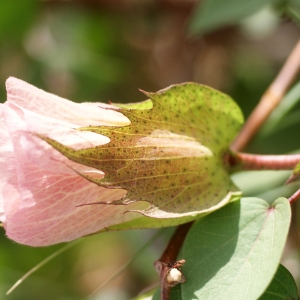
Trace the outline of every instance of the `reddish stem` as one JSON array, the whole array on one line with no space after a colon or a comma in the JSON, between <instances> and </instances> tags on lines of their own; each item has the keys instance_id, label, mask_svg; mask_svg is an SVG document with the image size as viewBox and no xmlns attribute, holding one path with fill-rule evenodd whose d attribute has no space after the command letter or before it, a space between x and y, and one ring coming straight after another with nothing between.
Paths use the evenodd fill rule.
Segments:
<instances>
[{"instance_id":1,"label":"reddish stem","mask_svg":"<svg viewBox=\"0 0 300 300\"><path fill-rule=\"evenodd\" d=\"M239 152L234 152L236 153L230 152L232 153L225 153L223 157L224 162L230 169L234 171L259 170L292 170L296 165L296 164L300 162L300 154L280 155L260 155L243 153Z\"/></svg>"},{"instance_id":2,"label":"reddish stem","mask_svg":"<svg viewBox=\"0 0 300 300\"><path fill-rule=\"evenodd\" d=\"M160 260L166 262L172 262L176 260L180 249L190 228L193 223L194 222L188 222L190 223L183 224L179 226L178 227L173 235L166 248L162 255L161 254Z\"/></svg>"},{"instance_id":3,"label":"reddish stem","mask_svg":"<svg viewBox=\"0 0 300 300\"><path fill-rule=\"evenodd\" d=\"M292 196L288 198L288 199L291 205L293 203L300 198L300 189L298 189Z\"/></svg>"}]
</instances>

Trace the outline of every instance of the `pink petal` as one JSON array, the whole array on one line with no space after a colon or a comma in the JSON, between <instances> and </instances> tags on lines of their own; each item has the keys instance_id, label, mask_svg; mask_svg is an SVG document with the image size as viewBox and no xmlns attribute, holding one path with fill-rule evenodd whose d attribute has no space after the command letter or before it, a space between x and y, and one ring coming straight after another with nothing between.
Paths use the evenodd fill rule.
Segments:
<instances>
[{"instance_id":1,"label":"pink petal","mask_svg":"<svg viewBox=\"0 0 300 300\"><path fill-rule=\"evenodd\" d=\"M23 122L22 129L28 131L45 135L75 149L80 149L97 146L109 142L109 139L93 132L74 130L79 127L93 125L127 125L131 123L125 116L115 111L102 108L103 106L108 107L112 106L99 103L84 103L78 104L43 91L25 82L15 78L10 78L6 81L8 96L8 100L5 104L13 110ZM12 130L20 130L20 128L16 128ZM10 116L5 119L9 120Z\"/></svg>"},{"instance_id":2,"label":"pink petal","mask_svg":"<svg viewBox=\"0 0 300 300\"><path fill-rule=\"evenodd\" d=\"M130 124L130 121L125 116L118 112L105 109L113 106L100 103L75 103L68 100L46 92L31 85L23 81L13 77L11 77L6 80L7 100L8 104L13 103L32 112L58 120L77 124L80 127L92 125L97 126L97 125L122 126Z\"/></svg>"},{"instance_id":3,"label":"pink petal","mask_svg":"<svg viewBox=\"0 0 300 300\"><path fill-rule=\"evenodd\" d=\"M22 145L22 141L27 139L26 133L19 132L14 134L13 140L15 159L15 169L8 164L4 165L2 171L6 176L6 181L2 189L3 199L10 199L4 202L4 207L6 218L5 227L8 237L19 243L34 246L44 246L69 241L100 230L107 226L124 222L137 216L133 213L123 214L131 208L124 206L102 205L95 205L76 207L80 205L100 201L111 201L119 199L125 195L126 191L119 189L106 189L91 183L74 172L66 165L58 161L52 162L60 166L49 171L49 168L41 168L28 159ZM134 209L139 205L130 205Z\"/></svg>"},{"instance_id":4,"label":"pink petal","mask_svg":"<svg viewBox=\"0 0 300 300\"><path fill-rule=\"evenodd\" d=\"M3 118L1 117L3 108L4 107L1 103L0 106L0 142L1 140L0 147L0 170L2 170L4 166L5 165L10 166L11 169L13 169L14 163L13 147L11 142L10 139L6 124L5 123ZM0 182L0 221L5 223L4 201L4 200L3 196L1 192L5 182L5 177L4 179L1 175Z\"/></svg>"},{"instance_id":5,"label":"pink petal","mask_svg":"<svg viewBox=\"0 0 300 300\"><path fill-rule=\"evenodd\" d=\"M44 246L69 241L99 231L105 227L124 222L140 216L135 213L123 213L131 209L141 209L148 205L144 203L134 204L126 206L102 205L91 205L78 207L79 205L102 201L109 201L118 200L126 194L126 190L118 189L106 189L88 181L76 173L72 168L81 172L95 172L101 177L103 173L70 161L38 137L34 133L44 134L76 149L91 147L109 142L106 137L89 132L76 131L76 127L101 124L110 125L121 125L128 124L129 120L119 113L101 108L99 104L77 104L42 91L18 79L11 78L7 80L8 100L5 104L0 106L0 137L1 141L0 152L0 221L3 221L8 237L20 243L33 246Z\"/></svg>"},{"instance_id":6,"label":"pink petal","mask_svg":"<svg viewBox=\"0 0 300 300\"><path fill-rule=\"evenodd\" d=\"M29 162L25 160L20 167L24 170L26 170L26 174L18 174L17 178L12 173L11 180L3 187L3 195L4 199L11 199L5 203L6 221L6 232L8 237L19 243L34 246L44 246L62 242L67 242L88 234L99 231L107 226L124 222L136 217L135 213L123 213L131 209L136 209L138 205L124 206L102 205L92 205L77 207L79 205L100 201L112 201L121 198L126 192L120 189L112 190L102 188L84 179L76 174L72 175L51 173L46 170L39 169ZM18 194L14 186L23 187Z\"/></svg>"}]
</instances>

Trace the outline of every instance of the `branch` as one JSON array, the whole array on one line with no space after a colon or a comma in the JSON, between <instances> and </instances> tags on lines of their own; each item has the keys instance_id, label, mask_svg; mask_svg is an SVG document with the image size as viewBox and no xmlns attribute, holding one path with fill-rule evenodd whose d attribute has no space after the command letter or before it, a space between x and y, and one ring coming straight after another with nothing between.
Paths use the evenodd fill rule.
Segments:
<instances>
[{"instance_id":1,"label":"branch","mask_svg":"<svg viewBox=\"0 0 300 300\"><path fill-rule=\"evenodd\" d=\"M290 203L291 204L293 203L300 198L300 189L298 189L292 196L288 198L288 200Z\"/></svg>"},{"instance_id":2,"label":"branch","mask_svg":"<svg viewBox=\"0 0 300 300\"><path fill-rule=\"evenodd\" d=\"M190 222L179 226L172 237L169 243L159 260L154 262L154 266L156 270L160 277L161 289L161 300L169 300L171 288L180 283L185 282L185 279L181 272L181 268L185 262L185 260L180 260L176 261L178 254L188 232L193 222Z\"/></svg>"},{"instance_id":3,"label":"branch","mask_svg":"<svg viewBox=\"0 0 300 300\"><path fill-rule=\"evenodd\" d=\"M232 151L240 151L246 147L246 146L268 117L274 109L280 102L288 89L292 83L296 75L300 69L300 40L299 40L284 64L278 75L263 95L259 103L253 111L250 116L247 120L244 126L235 140L231 146Z\"/></svg>"},{"instance_id":4,"label":"branch","mask_svg":"<svg viewBox=\"0 0 300 300\"><path fill-rule=\"evenodd\" d=\"M251 154L238 152L232 153L234 152L228 152L223 155L223 161L226 166L231 170L235 172L237 171L256 170L292 170L300 161L300 154L280 155L263 155Z\"/></svg>"}]
</instances>

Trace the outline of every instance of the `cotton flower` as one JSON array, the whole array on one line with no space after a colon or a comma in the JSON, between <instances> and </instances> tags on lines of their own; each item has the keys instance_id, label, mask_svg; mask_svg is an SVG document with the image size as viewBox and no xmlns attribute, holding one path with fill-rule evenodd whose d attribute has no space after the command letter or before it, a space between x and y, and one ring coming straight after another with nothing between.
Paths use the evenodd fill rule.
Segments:
<instances>
[{"instance_id":1,"label":"cotton flower","mask_svg":"<svg viewBox=\"0 0 300 300\"><path fill-rule=\"evenodd\" d=\"M62 242L66 242L98 231L106 227L128 221L136 217L135 213L123 213L128 210L144 207L144 204L134 204L126 206L102 205L81 205L93 202L112 201L122 198L127 192L123 189L109 189L98 186L82 177L76 171L86 174L92 173L100 178L104 175L101 171L72 162L50 146L44 141L35 135L39 134L54 139L74 149L84 149L108 143L109 139L105 136L89 132L79 132L76 128L91 125L100 125L121 126L130 124L129 120L123 115L115 111L105 109L110 106L99 103L84 103L78 104L43 91L25 82L15 78L9 78L6 83L7 91L7 101L0 106L0 220L3 224L9 238L19 243L34 246L44 246Z\"/></svg>"},{"instance_id":2,"label":"cotton flower","mask_svg":"<svg viewBox=\"0 0 300 300\"><path fill-rule=\"evenodd\" d=\"M19 243L35 246L43 246L71 240L106 229L121 229L172 226L187 222L220 208L230 202L239 199L240 193L231 180L227 167L222 158L228 149L231 141L238 131L243 121L243 117L240 110L230 97L208 87L193 83L174 85L155 93L144 92L150 100L122 108L98 103L87 103L77 104L40 90L18 79L10 78L7 82L8 101L0 106L0 137L2 142L0 150L0 186L1 190L0 209L0 219L3 223L8 237Z\"/></svg>"}]
</instances>

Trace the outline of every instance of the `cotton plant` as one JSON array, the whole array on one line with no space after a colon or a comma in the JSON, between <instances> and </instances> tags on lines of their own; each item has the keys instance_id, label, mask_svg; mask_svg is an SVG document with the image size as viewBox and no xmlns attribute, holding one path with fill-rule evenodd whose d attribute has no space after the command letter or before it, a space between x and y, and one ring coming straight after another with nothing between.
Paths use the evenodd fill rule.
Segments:
<instances>
[{"instance_id":1,"label":"cotton plant","mask_svg":"<svg viewBox=\"0 0 300 300\"><path fill-rule=\"evenodd\" d=\"M295 169L290 181L298 180L300 156L257 156L240 152L236 143L232 144L244 122L240 107L227 95L198 83L185 83L172 86L154 93L142 91L147 99L143 102L131 104L75 103L39 89L19 79L9 78L6 83L8 100L0 106L1 121L0 174L1 178L0 219L5 229L7 237L20 244L37 247L71 241L84 236L105 231L179 226L164 253L153 265L160 277L161 288L152 299L238 299L258 299L279 288L275 283L285 278L292 287L287 291L293 295L297 293L287 270L279 264L287 236L291 217L290 203L297 198L297 193L289 199L279 197L268 202L259 198L242 198L242 191L232 181L231 174L242 170L283 169Z\"/></svg>"}]
</instances>

